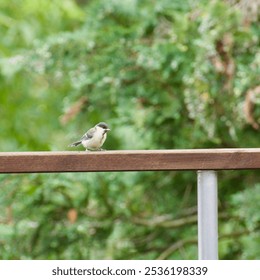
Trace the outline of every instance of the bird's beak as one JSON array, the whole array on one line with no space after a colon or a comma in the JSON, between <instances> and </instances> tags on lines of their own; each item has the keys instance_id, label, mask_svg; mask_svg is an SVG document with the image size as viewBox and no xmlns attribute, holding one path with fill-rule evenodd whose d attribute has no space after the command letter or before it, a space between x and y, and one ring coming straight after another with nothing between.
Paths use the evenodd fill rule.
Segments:
<instances>
[{"instance_id":1,"label":"bird's beak","mask_svg":"<svg viewBox=\"0 0 260 280\"><path fill-rule=\"evenodd\" d=\"M106 131L110 131L109 127L108 129L107 127Z\"/></svg>"}]
</instances>

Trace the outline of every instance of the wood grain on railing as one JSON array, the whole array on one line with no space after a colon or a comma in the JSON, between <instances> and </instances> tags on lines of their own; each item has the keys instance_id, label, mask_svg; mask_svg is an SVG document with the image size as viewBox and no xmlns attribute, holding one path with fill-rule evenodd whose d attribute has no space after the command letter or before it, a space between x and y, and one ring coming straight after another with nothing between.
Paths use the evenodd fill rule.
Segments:
<instances>
[{"instance_id":1,"label":"wood grain on railing","mask_svg":"<svg viewBox=\"0 0 260 280\"><path fill-rule=\"evenodd\" d=\"M54 172L89 172L112 171L149 171L172 170L215 170L260 169L260 148L246 148L244 149L198 149L176 150L124 150L112 151L90 152L0 152L0 173L23 173Z\"/></svg>"}]
</instances>

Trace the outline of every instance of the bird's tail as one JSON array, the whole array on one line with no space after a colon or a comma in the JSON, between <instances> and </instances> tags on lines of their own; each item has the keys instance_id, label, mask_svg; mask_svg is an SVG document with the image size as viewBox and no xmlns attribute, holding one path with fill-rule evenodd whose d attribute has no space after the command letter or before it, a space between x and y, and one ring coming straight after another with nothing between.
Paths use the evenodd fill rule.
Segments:
<instances>
[{"instance_id":1,"label":"bird's tail","mask_svg":"<svg viewBox=\"0 0 260 280\"><path fill-rule=\"evenodd\" d=\"M77 146L81 144L81 141L77 141L69 145L69 147L73 147Z\"/></svg>"}]
</instances>

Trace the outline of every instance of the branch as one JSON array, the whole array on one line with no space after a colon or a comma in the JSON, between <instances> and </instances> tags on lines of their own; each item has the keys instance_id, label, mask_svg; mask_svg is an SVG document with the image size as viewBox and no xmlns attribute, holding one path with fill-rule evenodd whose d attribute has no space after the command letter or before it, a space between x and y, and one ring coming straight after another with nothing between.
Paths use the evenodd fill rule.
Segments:
<instances>
[{"instance_id":1,"label":"branch","mask_svg":"<svg viewBox=\"0 0 260 280\"><path fill-rule=\"evenodd\" d=\"M145 226L154 227L172 228L176 228L188 225L197 223L197 215L194 215L177 219L173 220L169 220L169 215L165 215L161 216L157 216L150 219L145 219L137 217L132 218L132 222L136 224ZM223 212L218 215L218 217L223 219L232 218Z\"/></svg>"},{"instance_id":2,"label":"branch","mask_svg":"<svg viewBox=\"0 0 260 280\"><path fill-rule=\"evenodd\" d=\"M60 122L62 125L66 125L69 121L77 115L79 114L79 113L82 109L88 102L88 101L87 97L83 96L70 107L68 109L61 117L60 115Z\"/></svg>"},{"instance_id":3,"label":"branch","mask_svg":"<svg viewBox=\"0 0 260 280\"><path fill-rule=\"evenodd\" d=\"M161 253L157 259L158 260L162 260L166 259L174 252L182 247L187 244L196 244L197 242L197 238L195 238L191 239L181 240L175 243L169 247L164 251Z\"/></svg>"},{"instance_id":4,"label":"branch","mask_svg":"<svg viewBox=\"0 0 260 280\"><path fill-rule=\"evenodd\" d=\"M256 96L259 95L260 95L260 86L258 86L254 88L247 91L244 104L244 112L247 123L249 123L255 130L259 130L260 126L257 122L257 121L254 117L254 105L256 102Z\"/></svg>"},{"instance_id":5,"label":"branch","mask_svg":"<svg viewBox=\"0 0 260 280\"><path fill-rule=\"evenodd\" d=\"M157 259L159 260L163 260L167 258L176 251L185 245L190 244L196 244L198 240L196 239L198 238L191 238L193 239L180 240L173 244L160 254ZM220 235L219 238L220 239L225 239L237 237L248 234L252 233L253 232L248 230L244 230L242 231L234 232Z\"/></svg>"}]
</instances>

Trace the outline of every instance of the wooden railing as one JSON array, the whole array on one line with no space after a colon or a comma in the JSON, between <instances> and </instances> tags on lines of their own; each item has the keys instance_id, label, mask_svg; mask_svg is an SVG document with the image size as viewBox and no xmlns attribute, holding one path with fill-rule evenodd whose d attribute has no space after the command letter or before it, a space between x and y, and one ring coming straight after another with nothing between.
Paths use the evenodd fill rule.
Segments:
<instances>
[{"instance_id":1,"label":"wooden railing","mask_svg":"<svg viewBox=\"0 0 260 280\"><path fill-rule=\"evenodd\" d=\"M135 150L88 152L4 152L0 153L0 173L18 173L61 172L82 172L115 171L146 171L179 170L207 170L250 169L256 169L260 168L260 149L255 148L253 149L204 149L182 150Z\"/></svg>"},{"instance_id":2,"label":"wooden railing","mask_svg":"<svg viewBox=\"0 0 260 280\"><path fill-rule=\"evenodd\" d=\"M253 148L249 149L210 149L176 150L136 150L89 152L4 152L0 153L0 173L16 173L83 172L99 172L104 171L108 172L129 171L153 171L194 170L198 171L198 243L199 259L218 259L218 248L217 187L217 177L216 170L260 169L260 148Z\"/></svg>"}]
</instances>

